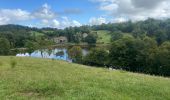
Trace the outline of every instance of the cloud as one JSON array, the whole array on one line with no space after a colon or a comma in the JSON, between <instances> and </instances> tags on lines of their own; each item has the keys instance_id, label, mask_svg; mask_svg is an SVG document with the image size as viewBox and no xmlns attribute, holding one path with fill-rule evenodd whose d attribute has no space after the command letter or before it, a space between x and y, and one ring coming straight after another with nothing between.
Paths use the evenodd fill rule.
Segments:
<instances>
[{"instance_id":1,"label":"cloud","mask_svg":"<svg viewBox=\"0 0 170 100\"><path fill-rule=\"evenodd\" d=\"M160 19L169 18L170 16L170 7L169 9L170 4L170 0L91 0L91 1L99 3L99 10L103 10L110 13L112 16L117 18L121 16L123 16L133 21L142 20L144 20L150 17L153 18Z\"/></svg>"},{"instance_id":2,"label":"cloud","mask_svg":"<svg viewBox=\"0 0 170 100\"><path fill-rule=\"evenodd\" d=\"M72 20L67 17L62 17L61 26L62 28L72 26L73 27L77 26L81 26L81 23L75 20Z\"/></svg>"},{"instance_id":3,"label":"cloud","mask_svg":"<svg viewBox=\"0 0 170 100\"><path fill-rule=\"evenodd\" d=\"M136 7L138 8L142 8L151 9L156 7L159 6L160 3L164 1L167 1L165 0L132 0L132 4Z\"/></svg>"},{"instance_id":4,"label":"cloud","mask_svg":"<svg viewBox=\"0 0 170 100\"><path fill-rule=\"evenodd\" d=\"M31 17L29 12L19 9L0 9L0 24L3 25L1 24L15 23L18 21L22 21L31 19L33 17Z\"/></svg>"},{"instance_id":5,"label":"cloud","mask_svg":"<svg viewBox=\"0 0 170 100\"><path fill-rule=\"evenodd\" d=\"M56 28L60 28L60 22L57 20L56 19L52 20L52 22L51 27Z\"/></svg>"},{"instance_id":6,"label":"cloud","mask_svg":"<svg viewBox=\"0 0 170 100\"><path fill-rule=\"evenodd\" d=\"M106 19L104 17L100 17L98 18L92 17L91 19L90 17L89 24L92 25L100 25L104 23L106 23Z\"/></svg>"},{"instance_id":7,"label":"cloud","mask_svg":"<svg viewBox=\"0 0 170 100\"><path fill-rule=\"evenodd\" d=\"M105 3L107 4L101 4L103 5L99 8L102 10L109 11L113 11L117 9L118 9L118 5L113 3L114 4L109 4Z\"/></svg>"},{"instance_id":8,"label":"cloud","mask_svg":"<svg viewBox=\"0 0 170 100\"><path fill-rule=\"evenodd\" d=\"M52 19L56 17L58 15L56 13L52 11L50 6L48 4L44 4L43 6L42 4L42 7L32 13L32 16L36 17L34 18L47 19Z\"/></svg>"},{"instance_id":9,"label":"cloud","mask_svg":"<svg viewBox=\"0 0 170 100\"><path fill-rule=\"evenodd\" d=\"M10 20L11 19L1 16L0 19L0 25L2 25L7 24Z\"/></svg>"},{"instance_id":10,"label":"cloud","mask_svg":"<svg viewBox=\"0 0 170 100\"><path fill-rule=\"evenodd\" d=\"M41 22L41 25L39 26L44 27L49 27L63 29L67 27L73 26L72 27L79 26L83 25L79 22L75 20L72 20L67 17L63 17L59 20L55 19L49 20L44 20L44 18Z\"/></svg>"},{"instance_id":11,"label":"cloud","mask_svg":"<svg viewBox=\"0 0 170 100\"><path fill-rule=\"evenodd\" d=\"M63 28L64 28L72 26L81 26L82 24L76 20L70 19L67 17L58 16L58 14L54 11L52 11L51 7L47 4L45 3L43 6L38 9L32 12L30 12L20 9L0 9L0 25L9 24L13 24L24 23L25 21L30 22L35 22L33 23L29 23L28 27L29 26L44 27ZM65 13L77 13L80 11L77 9L72 9L68 10L65 10Z\"/></svg>"},{"instance_id":12,"label":"cloud","mask_svg":"<svg viewBox=\"0 0 170 100\"><path fill-rule=\"evenodd\" d=\"M43 25L48 25L49 24L49 20L45 19L44 19L41 21Z\"/></svg>"},{"instance_id":13,"label":"cloud","mask_svg":"<svg viewBox=\"0 0 170 100\"><path fill-rule=\"evenodd\" d=\"M114 19L110 21L113 23L120 23L128 21L126 18L122 17L116 17L118 18L114 18Z\"/></svg>"}]
</instances>

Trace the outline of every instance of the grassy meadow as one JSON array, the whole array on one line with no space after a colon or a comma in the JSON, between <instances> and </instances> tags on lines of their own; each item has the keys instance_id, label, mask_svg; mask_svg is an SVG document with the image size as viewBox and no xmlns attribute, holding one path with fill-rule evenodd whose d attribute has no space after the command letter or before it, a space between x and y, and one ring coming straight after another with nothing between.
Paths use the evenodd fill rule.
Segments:
<instances>
[{"instance_id":1,"label":"grassy meadow","mask_svg":"<svg viewBox=\"0 0 170 100\"><path fill-rule=\"evenodd\" d=\"M106 43L104 44L109 43L110 43L111 37L110 31L103 30L99 30L98 32L97 30L98 40L97 38L97 43Z\"/></svg>"},{"instance_id":2,"label":"grassy meadow","mask_svg":"<svg viewBox=\"0 0 170 100\"><path fill-rule=\"evenodd\" d=\"M62 61L46 59L29 58L9 57L0 57L0 100L170 100L170 79L161 77L152 76L141 74L132 73L124 71L114 70L112 71L107 69L90 67L76 64L73 64Z\"/></svg>"}]
</instances>

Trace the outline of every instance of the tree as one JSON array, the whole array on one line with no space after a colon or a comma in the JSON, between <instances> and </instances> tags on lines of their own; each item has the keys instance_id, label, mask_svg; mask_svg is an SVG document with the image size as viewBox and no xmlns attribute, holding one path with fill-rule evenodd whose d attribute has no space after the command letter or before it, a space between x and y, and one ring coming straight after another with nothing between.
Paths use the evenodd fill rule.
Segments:
<instances>
[{"instance_id":1,"label":"tree","mask_svg":"<svg viewBox=\"0 0 170 100\"><path fill-rule=\"evenodd\" d=\"M125 36L122 38L114 42L113 42L111 47L109 56L110 62L110 64L116 68L121 68L129 70L129 66L131 66L132 62L133 60L134 62L135 57L134 59L134 55L136 55L136 51L134 49L134 43L135 39L132 36L128 35L130 36Z\"/></svg>"},{"instance_id":2,"label":"tree","mask_svg":"<svg viewBox=\"0 0 170 100\"><path fill-rule=\"evenodd\" d=\"M84 60L84 64L94 66L100 66L105 67L103 66L108 65L108 55L109 53L105 50L97 48L90 50L90 52L85 56Z\"/></svg>"},{"instance_id":3,"label":"tree","mask_svg":"<svg viewBox=\"0 0 170 100\"><path fill-rule=\"evenodd\" d=\"M170 76L170 62L169 64L170 60L170 42L164 42L162 45L151 53L149 59L150 57L150 63L151 61L150 67L151 65L151 69L150 73L158 75Z\"/></svg>"},{"instance_id":4,"label":"tree","mask_svg":"<svg viewBox=\"0 0 170 100\"><path fill-rule=\"evenodd\" d=\"M145 43L144 41L140 39L136 39L132 36L131 35L127 35L122 38L114 42L113 42L111 47L109 56L110 62L110 63L112 66L112 67L124 69L126 70L142 72L144 70L145 64L145 60L146 62L145 58L148 58L145 56L147 56L144 49L145 47Z\"/></svg>"},{"instance_id":5,"label":"tree","mask_svg":"<svg viewBox=\"0 0 170 100\"><path fill-rule=\"evenodd\" d=\"M8 55L10 51L10 42L5 38L0 38L0 55Z\"/></svg>"},{"instance_id":6,"label":"tree","mask_svg":"<svg viewBox=\"0 0 170 100\"><path fill-rule=\"evenodd\" d=\"M85 42L87 42L89 44L95 44L97 40L97 36L94 34L90 34L85 38Z\"/></svg>"},{"instance_id":7,"label":"tree","mask_svg":"<svg viewBox=\"0 0 170 100\"><path fill-rule=\"evenodd\" d=\"M47 48L49 46L53 45L53 41L51 40L49 40L45 37L37 37L36 40L37 44L38 42L39 48Z\"/></svg>"},{"instance_id":8,"label":"tree","mask_svg":"<svg viewBox=\"0 0 170 100\"><path fill-rule=\"evenodd\" d=\"M159 45L166 41L168 38L168 37L165 31L161 30L158 30L156 33L155 38L156 36L156 40Z\"/></svg>"},{"instance_id":9,"label":"tree","mask_svg":"<svg viewBox=\"0 0 170 100\"><path fill-rule=\"evenodd\" d=\"M77 63L81 63L82 61L82 56L83 56L82 52L82 48L78 46L76 46L72 47L71 49L69 49L68 53L70 58L71 58L73 62Z\"/></svg>"},{"instance_id":10,"label":"tree","mask_svg":"<svg viewBox=\"0 0 170 100\"><path fill-rule=\"evenodd\" d=\"M119 31L117 32L112 33L112 37L111 40L112 42L122 38L123 36L122 32Z\"/></svg>"},{"instance_id":11,"label":"tree","mask_svg":"<svg viewBox=\"0 0 170 100\"><path fill-rule=\"evenodd\" d=\"M33 52L35 50L39 48L39 44L37 42L31 41L26 41L25 46L28 50L28 52L29 54Z\"/></svg>"}]
</instances>

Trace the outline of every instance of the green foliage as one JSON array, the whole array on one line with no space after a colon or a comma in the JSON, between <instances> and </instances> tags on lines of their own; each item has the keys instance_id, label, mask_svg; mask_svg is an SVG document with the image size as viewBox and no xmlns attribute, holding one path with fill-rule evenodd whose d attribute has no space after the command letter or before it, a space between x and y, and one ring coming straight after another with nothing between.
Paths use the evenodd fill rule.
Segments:
<instances>
[{"instance_id":1,"label":"green foliage","mask_svg":"<svg viewBox=\"0 0 170 100\"><path fill-rule=\"evenodd\" d=\"M117 32L112 33L111 42L112 40L112 42L117 40L123 37L123 34L119 31Z\"/></svg>"},{"instance_id":2,"label":"green foliage","mask_svg":"<svg viewBox=\"0 0 170 100\"><path fill-rule=\"evenodd\" d=\"M63 56L64 55L64 51L60 51L56 53L56 56Z\"/></svg>"},{"instance_id":3,"label":"green foliage","mask_svg":"<svg viewBox=\"0 0 170 100\"><path fill-rule=\"evenodd\" d=\"M76 43L78 43L82 42L83 38L82 33L76 33L76 35L74 35L74 40L75 38L74 42Z\"/></svg>"},{"instance_id":4,"label":"green foliage","mask_svg":"<svg viewBox=\"0 0 170 100\"><path fill-rule=\"evenodd\" d=\"M163 43L161 46L157 47L157 44L155 40L146 36L142 39L138 38L134 38L133 36L127 35L125 37L125 34L122 38L117 40L113 42L111 47L109 57L110 63L108 63L112 65L112 67L127 70L137 72L141 72L159 75L169 76L170 69L169 65L170 57L170 43L168 42Z\"/></svg>"},{"instance_id":5,"label":"green foliage","mask_svg":"<svg viewBox=\"0 0 170 100\"><path fill-rule=\"evenodd\" d=\"M54 44L52 40L45 39L47 38L45 37L37 37L36 39L37 45L38 43L39 48L48 48L46 47L50 46Z\"/></svg>"},{"instance_id":6,"label":"green foliage","mask_svg":"<svg viewBox=\"0 0 170 100\"><path fill-rule=\"evenodd\" d=\"M150 59L149 59L151 63L150 64L151 69L151 73L162 75L170 76L170 62L169 64L170 58L170 42L166 42L164 43L160 46L160 47L153 51L150 55Z\"/></svg>"},{"instance_id":7,"label":"green foliage","mask_svg":"<svg viewBox=\"0 0 170 100\"><path fill-rule=\"evenodd\" d=\"M83 60L84 64L94 66L102 66L102 67L107 65L108 63L108 52L105 50L97 48L90 50L90 52L85 56Z\"/></svg>"},{"instance_id":8,"label":"green foliage","mask_svg":"<svg viewBox=\"0 0 170 100\"><path fill-rule=\"evenodd\" d=\"M82 56L83 56L82 52L82 48L78 46L73 46L72 48L68 50L68 53L70 57L73 61L73 62L80 63L82 62Z\"/></svg>"},{"instance_id":9,"label":"green foliage","mask_svg":"<svg viewBox=\"0 0 170 100\"><path fill-rule=\"evenodd\" d=\"M30 41L26 41L25 46L28 50L28 53L31 53L35 50L39 48L39 44L36 42Z\"/></svg>"},{"instance_id":10,"label":"green foliage","mask_svg":"<svg viewBox=\"0 0 170 100\"><path fill-rule=\"evenodd\" d=\"M44 34L40 32L34 31L29 32L31 33L31 36L36 37L40 36L44 36Z\"/></svg>"},{"instance_id":11,"label":"green foliage","mask_svg":"<svg viewBox=\"0 0 170 100\"><path fill-rule=\"evenodd\" d=\"M110 43L111 37L110 31L102 30L96 31L97 33L97 43L101 43L105 44L106 43Z\"/></svg>"},{"instance_id":12,"label":"green foliage","mask_svg":"<svg viewBox=\"0 0 170 100\"><path fill-rule=\"evenodd\" d=\"M10 50L10 45L9 41L5 38L0 38L0 55L8 55Z\"/></svg>"},{"instance_id":13,"label":"green foliage","mask_svg":"<svg viewBox=\"0 0 170 100\"><path fill-rule=\"evenodd\" d=\"M96 33L91 33L85 38L85 42L87 42L89 44L95 44L97 41L97 37Z\"/></svg>"},{"instance_id":14,"label":"green foliage","mask_svg":"<svg viewBox=\"0 0 170 100\"><path fill-rule=\"evenodd\" d=\"M144 21L132 22L130 21L122 23L111 23L99 25L89 26L74 27L70 27L63 29L45 28L39 29L35 28L31 28L17 25L0 25L0 55L8 55L10 49L15 48L26 47L31 53L34 49L41 48L46 48L51 45L53 45L52 38L60 36L64 36L68 38L69 43L76 43L87 42L88 44L105 43L110 43L110 35L112 43L113 42L109 51L110 66L114 67L137 72L141 72L159 75L169 75L169 50L169 45L168 41L170 40L170 19L162 20L156 20L150 18ZM74 58L81 58L83 57L73 55L74 61L82 62ZM83 33L90 34L85 38L83 37ZM74 52L73 50L70 51Z\"/></svg>"}]
</instances>

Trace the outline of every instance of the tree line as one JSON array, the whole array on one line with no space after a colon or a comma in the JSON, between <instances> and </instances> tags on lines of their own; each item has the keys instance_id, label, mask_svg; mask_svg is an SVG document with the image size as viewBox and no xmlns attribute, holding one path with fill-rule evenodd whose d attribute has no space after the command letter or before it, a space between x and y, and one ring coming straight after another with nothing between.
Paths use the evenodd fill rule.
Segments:
<instances>
[{"instance_id":1,"label":"tree line","mask_svg":"<svg viewBox=\"0 0 170 100\"><path fill-rule=\"evenodd\" d=\"M136 38L131 35L126 35L122 37L112 42L112 43L108 49L104 49L100 47L92 48L87 55L83 56L81 47L73 47L69 52L71 56L72 59L73 57L73 62L82 64L87 65L101 67L118 69L130 71L135 72L145 73L148 74L166 76L170 76L170 42L168 41L165 42L160 45L158 45L156 41L153 39L147 36L141 39L140 38Z\"/></svg>"},{"instance_id":2,"label":"tree line","mask_svg":"<svg viewBox=\"0 0 170 100\"><path fill-rule=\"evenodd\" d=\"M16 48L25 47L29 48L30 52L36 48L43 46L47 46L53 44L51 38L58 36L63 36L67 37L69 42L72 43L88 42L89 44L93 44L97 41L97 36L92 32L100 30L106 30L110 31L111 40L110 48L106 50L100 49L93 49L84 57L76 54L82 53L78 51L71 56L75 57L74 61L80 63L93 66L101 66L112 67L117 69L121 69L135 72L139 72L152 74L159 75L170 76L170 36L170 19L160 20L150 18L144 21L132 22L131 21L120 23L111 23L99 25L89 26L73 27L69 27L64 29L44 28L32 28L23 26L15 25L4 25L0 26L0 55L8 55L11 48ZM30 31L38 32L44 34L41 36L37 36ZM82 35L83 33L87 33L89 35L84 39ZM82 48L77 49L70 50L73 52Z\"/></svg>"}]
</instances>

